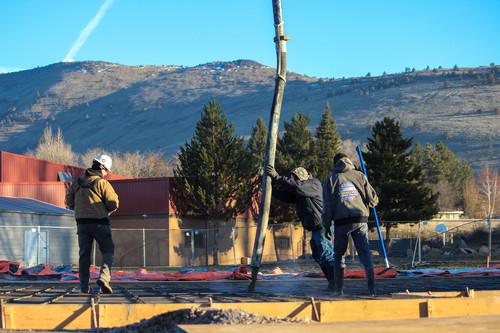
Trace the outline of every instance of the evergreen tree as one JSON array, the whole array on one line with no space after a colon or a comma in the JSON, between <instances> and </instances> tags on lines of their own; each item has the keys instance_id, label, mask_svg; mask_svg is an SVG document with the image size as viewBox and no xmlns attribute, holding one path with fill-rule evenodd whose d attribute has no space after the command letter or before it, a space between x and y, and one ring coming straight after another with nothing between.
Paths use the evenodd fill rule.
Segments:
<instances>
[{"instance_id":1,"label":"evergreen tree","mask_svg":"<svg viewBox=\"0 0 500 333\"><path fill-rule=\"evenodd\" d=\"M437 172L435 172L437 179L451 184L457 193L461 193L465 181L473 178L473 170L466 160L460 161L456 155L444 145L442 141L439 141L436 145L433 158Z\"/></svg>"},{"instance_id":2,"label":"evergreen tree","mask_svg":"<svg viewBox=\"0 0 500 333\"><path fill-rule=\"evenodd\" d=\"M284 121L284 126L286 130L282 137L278 137L275 168L279 174L289 176L292 169L302 166L307 170L314 175L315 170L314 144L312 135L306 126L310 123L310 117L304 114L299 110L290 123ZM295 213L295 206L272 199L271 206L271 211L270 215L274 218L276 222L291 221L297 221L299 220Z\"/></svg>"},{"instance_id":3,"label":"evergreen tree","mask_svg":"<svg viewBox=\"0 0 500 333\"><path fill-rule=\"evenodd\" d=\"M219 234L219 220L232 218L248 209L252 205L254 180L257 172L248 164L248 155L245 149L244 139L235 135L235 131L232 123L228 122L226 115L216 100L212 99L208 106L204 106L200 121L196 124L195 133L190 142L181 147L178 156L179 163L173 174L178 180L175 185L183 197L182 203L186 213L200 215L214 221L215 236L214 245L214 265L218 264Z\"/></svg>"},{"instance_id":4,"label":"evergreen tree","mask_svg":"<svg viewBox=\"0 0 500 333\"><path fill-rule=\"evenodd\" d=\"M372 185L376 190L380 200L377 209L380 221L415 221L433 218L440 210L437 203L438 195L432 193L432 187L424 184L421 178L421 169L415 165L415 160L408 151L412 144L413 139L404 138L400 129L400 123L386 116L382 121L374 123L372 138L368 138L367 152L364 157L369 180ZM398 224L385 222L386 232L386 239L390 240L390 229Z\"/></svg>"},{"instance_id":5,"label":"evergreen tree","mask_svg":"<svg viewBox=\"0 0 500 333\"><path fill-rule=\"evenodd\" d=\"M443 184L447 184L453 188L453 194L455 198L456 206L463 206L463 191L466 182L472 180L474 172L469 163L465 160L460 161L456 155L444 145L440 140L436 145L435 151L430 143L426 143L426 148L422 156L418 157L420 155L417 144L413 150L413 154L416 158L416 163L422 170L422 179L426 182L435 186L439 184L439 188L443 188ZM453 207L445 207L448 208L455 208Z\"/></svg>"},{"instance_id":6,"label":"evergreen tree","mask_svg":"<svg viewBox=\"0 0 500 333\"><path fill-rule=\"evenodd\" d=\"M252 133L248 141L247 148L250 158L250 162L255 168L259 170L259 175L263 175L263 166L265 159L267 139L268 132L267 127L263 119L259 117L256 124L252 129Z\"/></svg>"},{"instance_id":7,"label":"evergreen tree","mask_svg":"<svg viewBox=\"0 0 500 333\"><path fill-rule=\"evenodd\" d=\"M307 129L307 125L310 123L310 119L309 115L305 115L299 110L290 123L284 121L284 125L286 132L278 139L278 143L276 155L276 169L280 174L289 173L293 168L302 166L311 172L314 172L316 163L314 155L314 144L311 132Z\"/></svg>"},{"instance_id":8,"label":"evergreen tree","mask_svg":"<svg viewBox=\"0 0 500 333\"><path fill-rule=\"evenodd\" d=\"M315 139L316 137L315 148L315 154L317 159L315 176L323 183L327 176L332 172L334 164L333 161L335 155L340 152L341 139L339 134L338 134L335 120L333 120L331 108L328 103L324 110L322 118L316 130Z\"/></svg>"}]
</instances>

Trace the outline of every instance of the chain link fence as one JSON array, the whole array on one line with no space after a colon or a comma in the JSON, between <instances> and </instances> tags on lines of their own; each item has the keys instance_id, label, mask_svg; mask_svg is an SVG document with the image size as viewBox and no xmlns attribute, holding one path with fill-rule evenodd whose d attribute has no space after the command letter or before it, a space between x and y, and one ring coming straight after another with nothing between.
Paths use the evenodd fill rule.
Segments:
<instances>
[{"instance_id":1,"label":"chain link fence","mask_svg":"<svg viewBox=\"0 0 500 333\"><path fill-rule=\"evenodd\" d=\"M251 263L257 226L241 226L215 229L131 229L112 228L115 247L114 267L143 267L168 266L189 267L219 265L247 265ZM473 257L486 265L500 263L500 220L460 220L402 221L390 223L390 240L384 243L390 260L398 260L413 265L428 261L443 261L458 257L463 261ZM42 263L53 265L78 265L78 240L75 227L33 226L1 226L1 238L0 255L5 260L16 261L27 267ZM294 261L304 258L311 259L311 252L309 244L310 233L304 230L298 222L291 223L269 224L262 259L262 263ZM375 223L370 222L369 241L374 254L382 254ZM100 266L100 253L95 243L91 262L96 266ZM380 221L382 235L386 238L386 221ZM347 255L355 259L356 251L349 251Z\"/></svg>"}]
</instances>

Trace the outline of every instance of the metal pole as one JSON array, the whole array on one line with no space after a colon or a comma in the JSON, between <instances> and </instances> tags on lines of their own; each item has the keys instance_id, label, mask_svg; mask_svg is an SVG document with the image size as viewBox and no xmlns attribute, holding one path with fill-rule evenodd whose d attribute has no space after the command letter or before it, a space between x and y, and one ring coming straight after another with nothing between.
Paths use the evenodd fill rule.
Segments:
<instances>
[{"instance_id":1,"label":"metal pole","mask_svg":"<svg viewBox=\"0 0 500 333\"><path fill-rule=\"evenodd\" d=\"M270 123L266 147L265 166L270 165L274 165L280 113L286 79L286 41L290 38L284 35L284 23L282 17L281 0L272 0L275 30L276 35L274 39L276 45L277 57L277 71L275 85L275 90L273 98L273 103L271 111ZM268 222L272 188L271 187L271 178L264 174L263 181L262 192L258 223L251 265L252 269L252 281L248 288L249 293L254 292L258 274L261 263Z\"/></svg>"},{"instance_id":2,"label":"metal pole","mask_svg":"<svg viewBox=\"0 0 500 333\"><path fill-rule=\"evenodd\" d=\"M194 231L195 230L191 229L191 266L194 266L195 257L194 244Z\"/></svg>"},{"instance_id":3,"label":"metal pole","mask_svg":"<svg viewBox=\"0 0 500 333\"><path fill-rule=\"evenodd\" d=\"M237 265L236 254L235 236L235 229L233 226L232 231L232 237L233 251L234 265Z\"/></svg>"},{"instance_id":4,"label":"metal pole","mask_svg":"<svg viewBox=\"0 0 500 333\"><path fill-rule=\"evenodd\" d=\"M143 255L143 267L146 267L146 249L145 234L145 230L143 227L142 232L142 239Z\"/></svg>"},{"instance_id":5,"label":"metal pole","mask_svg":"<svg viewBox=\"0 0 500 333\"><path fill-rule=\"evenodd\" d=\"M489 264L491 259L492 239L492 232L491 217L489 216L488 215L487 220L489 226L488 241L488 261L487 265L489 268Z\"/></svg>"},{"instance_id":6,"label":"metal pole","mask_svg":"<svg viewBox=\"0 0 500 333\"><path fill-rule=\"evenodd\" d=\"M351 256L351 259L354 263L355 259L355 249L352 237L350 236L352 235L348 235L348 240L349 248Z\"/></svg>"},{"instance_id":7,"label":"metal pole","mask_svg":"<svg viewBox=\"0 0 500 333\"><path fill-rule=\"evenodd\" d=\"M418 256L419 264L421 261L421 221L419 221L418 228Z\"/></svg>"},{"instance_id":8,"label":"metal pole","mask_svg":"<svg viewBox=\"0 0 500 333\"><path fill-rule=\"evenodd\" d=\"M96 257L96 242L94 239L93 244L93 266L96 267L95 263Z\"/></svg>"},{"instance_id":9,"label":"metal pole","mask_svg":"<svg viewBox=\"0 0 500 333\"><path fill-rule=\"evenodd\" d=\"M209 230L208 225L209 227L208 218L207 216L205 221L206 227L206 247L205 245L206 253L206 266L210 265L209 264Z\"/></svg>"},{"instance_id":10,"label":"metal pole","mask_svg":"<svg viewBox=\"0 0 500 333\"><path fill-rule=\"evenodd\" d=\"M37 226L37 265L41 263L39 263L40 257L40 230L40 226Z\"/></svg>"}]
</instances>

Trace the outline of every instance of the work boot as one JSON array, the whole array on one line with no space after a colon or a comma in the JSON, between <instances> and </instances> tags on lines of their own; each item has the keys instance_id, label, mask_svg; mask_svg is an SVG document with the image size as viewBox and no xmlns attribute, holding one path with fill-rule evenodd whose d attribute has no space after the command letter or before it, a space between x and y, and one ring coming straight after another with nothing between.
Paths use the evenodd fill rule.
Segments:
<instances>
[{"instance_id":1,"label":"work boot","mask_svg":"<svg viewBox=\"0 0 500 333\"><path fill-rule=\"evenodd\" d=\"M328 267L326 268L327 272L327 278L329 283L327 289L327 291L331 292L335 292L336 291L335 286L334 271L333 267Z\"/></svg>"},{"instance_id":2,"label":"work boot","mask_svg":"<svg viewBox=\"0 0 500 333\"><path fill-rule=\"evenodd\" d=\"M333 275L333 268L322 265L320 267L326 278L328 282L328 286L326 290L326 291L330 292L334 292L335 291L335 287Z\"/></svg>"},{"instance_id":3,"label":"work boot","mask_svg":"<svg viewBox=\"0 0 500 333\"><path fill-rule=\"evenodd\" d=\"M372 268L365 269L366 277L367 277L368 295L371 296L375 296L375 291L374 287L375 283L374 269Z\"/></svg>"},{"instance_id":4,"label":"work boot","mask_svg":"<svg viewBox=\"0 0 500 333\"><path fill-rule=\"evenodd\" d=\"M343 291L344 277L344 269L335 269L334 271L334 275L335 293L332 295L335 297L343 297L344 295Z\"/></svg>"},{"instance_id":5,"label":"work boot","mask_svg":"<svg viewBox=\"0 0 500 333\"><path fill-rule=\"evenodd\" d=\"M80 288L80 292L86 294L90 293L89 292L89 285L87 284L88 285L83 284L83 286L81 283Z\"/></svg>"},{"instance_id":6,"label":"work boot","mask_svg":"<svg viewBox=\"0 0 500 333\"><path fill-rule=\"evenodd\" d=\"M111 287L109 283L110 282L105 281L101 279L98 279L96 283L97 283L97 285L101 287L101 292L105 294L112 294L113 292Z\"/></svg>"}]
</instances>

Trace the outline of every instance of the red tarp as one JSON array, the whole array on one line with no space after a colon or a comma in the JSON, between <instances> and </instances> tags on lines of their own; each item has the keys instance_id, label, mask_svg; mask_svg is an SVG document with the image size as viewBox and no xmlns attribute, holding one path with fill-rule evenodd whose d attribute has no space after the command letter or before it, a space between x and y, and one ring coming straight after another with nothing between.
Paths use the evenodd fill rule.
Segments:
<instances>
[{"instance_id":1,"label":"red tarp","mask_svg":"<svg viewBox=\"0 0 500 333\"><path fill-rule=\"evenodd\" d=\"M179 271L175 273L158 273L150 274L143 268L131 273L120 271L112 271L112 281L204 281L227 280L251 280L251 276L243 265L229 271L223 271L213 270L209 271L198 269L188 269ZM80 279L78 273L74 273L70 266L62 266L51 269L46 268L46 264L41 264L31 268L24 267L18 268L20 263L9 261L0 261L0 279L17 280L50 280L73 281ZM500 264L492 267L486 268L451 270L440 270L430 269L399 271L394 270L393 268L387 269L385 267L375 268L375 278L417 277L434 276L471 276L500 275ZM277 266L271 274L259 274L258 280L273 280L307 278L324 278L323 273L285 273ZM344 273L345 278L352 279L366 279L365 270L350 271L345 268ZM91 280L96 280L99 276L99 270L91 266L90 271L90 276Z\"/></svg>"}]
</instances>

